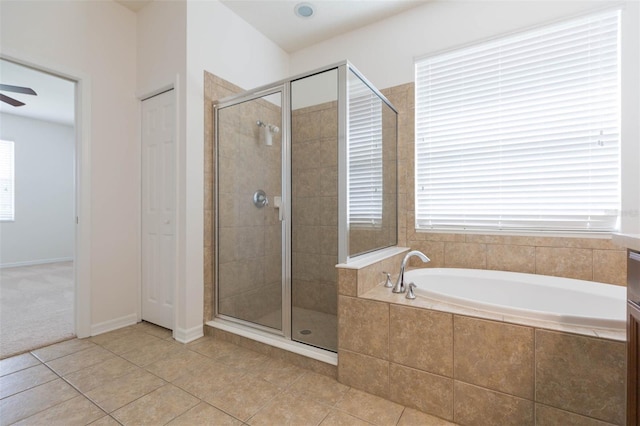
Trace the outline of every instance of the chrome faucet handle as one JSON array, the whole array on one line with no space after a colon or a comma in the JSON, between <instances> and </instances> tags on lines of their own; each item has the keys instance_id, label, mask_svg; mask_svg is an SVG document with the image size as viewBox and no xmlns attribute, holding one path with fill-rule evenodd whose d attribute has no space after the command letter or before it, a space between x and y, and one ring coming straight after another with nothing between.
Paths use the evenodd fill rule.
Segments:
<instances>
[{"instance_id":1,"label":"chrome faucet handle","mask_svg":"<svg viewBox=\"0 0 640 426\"><path fill-rule=\"evenodd\" d=\"M393 287L393 284L391 280L391 274L387 272L382 272L382 274L386 275L386 281L384 285L384 287L389 288Z\"/></svg>"},{"instance_id":2,"label":"chrome faucet handle","mask_svg":"<svg viewBox=\"0 0 640 426\"><path fill-rule=\"evenodd\" d=\"M408 289L406 297L406 299L412 299L410 300L416 299L416 296L414 292L414 288L417 288L417 286L415 283L411 282L408 285Z\"/></svg>"}]
</instances>

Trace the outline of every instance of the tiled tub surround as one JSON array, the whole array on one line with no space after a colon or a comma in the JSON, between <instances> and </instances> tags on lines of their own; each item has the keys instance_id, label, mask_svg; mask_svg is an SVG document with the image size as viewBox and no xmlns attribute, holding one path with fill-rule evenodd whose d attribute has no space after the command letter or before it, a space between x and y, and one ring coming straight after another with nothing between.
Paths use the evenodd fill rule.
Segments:
<instances>
[{"instance_id":1,"label":"tiled tub surround","mask_svg":"<svg viewBox=\"0 0 640 426\"><path fill-rule=\"evenodd\" d=\"M503 318L487 319L442 310L443 306L432 309L417 306L426 301L409 301L402 295L395 295L379 284L380 279L356 270L339 269L339 352L338 379L342 383L463 425L505 424L510 425L584 425L623 424L625 420L625 342L505 322ZM370 265L369 270L380 269L382 265Z\"/></svg>"}]
</instances>

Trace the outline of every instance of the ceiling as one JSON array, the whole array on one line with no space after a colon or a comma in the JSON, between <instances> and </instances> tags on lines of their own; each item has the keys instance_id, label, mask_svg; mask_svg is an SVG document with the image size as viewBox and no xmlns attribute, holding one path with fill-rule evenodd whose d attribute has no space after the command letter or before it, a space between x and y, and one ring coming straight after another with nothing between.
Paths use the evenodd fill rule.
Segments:
<instances>
[{"instance_id":1,"label":"ceiling","mask_svg":"<svg viewBox=\"0 0 640 426\"><path fill-rule=\"evenodd\" d=\"M25 103L25 106L15 107L0 101L0 112L29 117L73 126L75 110L74 106L75 86L73 82L5 60L0 60L0 83L16 86L30 87L36 92L37 96L16 93L5 91L1 92L5 95Z\"/></svg>"},{"instance_id":2,"label":"ceiling","mask_svg":"<svg viewBox=\"0 0 640 426\"><path fill-rule=\"evenodd\" d=\"M423 4L429 0L304 0L313 5L315 12L312 17L304 19L295 15L293 7L301 1L295 0L221 0L221 2L283 49L290 53L322 41L386 18ZM6 92L2 93L27 104L20 107L13 107L0 101L0 112L24 116L71 125L74 121L74 83L67 80L4 60L0 60L0 83L18 86L30 87L36 91L37 96ZM136 13L153 0L114 0Z\"/></svg>"},{"instance_id":3,"label":"ceiling","mask_svg":"<svg viewBox=\"0 0 640 426\"><path fill-rule=\"evenodd\" d=\"M299 18L294 12L294 7L303 0L222 0L220 1L251 25L286 51L291 53L314 44L381 20L423 4L427 0L304 0L304 2L313 5L315 12L310 18Z\"/></svg>"},{"instance_id":4,"label":"ceiling","mask_svg":"<svg viewBox=\"0 0 640 426\"><path fill-rule=\"evenodd\" d=\"M291 53L314 44L381 20L423 4L429 0L221 0L221 2L247 22L287 52ZM295 15L293 7L302 2L313 5L315 12L310 18L301 18ZM133 11L137 12L153 0L114 0Z\"/></svg>"}]
</instances>

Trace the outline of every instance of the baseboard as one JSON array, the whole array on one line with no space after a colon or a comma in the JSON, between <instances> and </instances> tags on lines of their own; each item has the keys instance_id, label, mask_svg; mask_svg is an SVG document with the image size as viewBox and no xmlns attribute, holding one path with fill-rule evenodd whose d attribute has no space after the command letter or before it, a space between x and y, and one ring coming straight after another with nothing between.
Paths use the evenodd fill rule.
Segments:
<instances>
[{"instance_id":1,"label":"baseboard","mask_svg":"<svg viewBox=\"0 0 640 426\"><path fill-rule=\"evenodd\" d=\"M67 257L65 258L42 259L36 260L26 261L10 263L6 263L0 264L0 269L3 268L18 267L25 266L29 266L54 263L74 261L74 257Z\"/></svg>"},{"instance_id":2,"label":"baseboard","mask_svg":"<svg viewBox=\"0 0 640 426\"><path fill-rule=\"evenodd\" d=\"M133 313L122 317L91 325L91 336L95 336L101 334L121 328L128 326L133 325L137 323L137 314Z\"/></svg>"},{"instance_id":3,"label":"baseboard","mask_svg":"<svg viewBox=\"0 0 640 426\"><path fill-rule=\"evenodd\" d=\"M204 336L204 331L203 333L204 328L203 324L196 326L189 329L184 329L176 327L174 331L174 336L173 336L175 340L181 343L188 343Z\"/></svg>"}]
</instances>

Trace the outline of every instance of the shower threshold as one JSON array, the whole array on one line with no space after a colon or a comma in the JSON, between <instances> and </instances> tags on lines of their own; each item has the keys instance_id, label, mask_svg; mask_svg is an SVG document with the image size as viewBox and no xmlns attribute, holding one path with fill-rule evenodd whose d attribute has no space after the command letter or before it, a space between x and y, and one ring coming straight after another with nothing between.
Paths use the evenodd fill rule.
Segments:
<instances>
[{"instance_id":1,"label":"shower threshold","mask_svg":"<svg viewBox=\"0 0 640 426\"><path fill-rule=\"evenodd\" d=\"M322 349L287 339L287 338L231 322L220 318L215 319L207 322L205 325L244 337L294 353L332 365L337 366L337 354L333 352Z\"/></svg>"}]
</instances>

